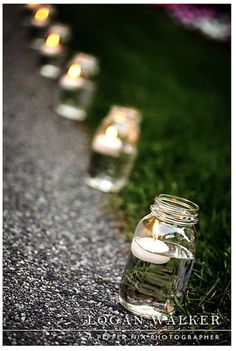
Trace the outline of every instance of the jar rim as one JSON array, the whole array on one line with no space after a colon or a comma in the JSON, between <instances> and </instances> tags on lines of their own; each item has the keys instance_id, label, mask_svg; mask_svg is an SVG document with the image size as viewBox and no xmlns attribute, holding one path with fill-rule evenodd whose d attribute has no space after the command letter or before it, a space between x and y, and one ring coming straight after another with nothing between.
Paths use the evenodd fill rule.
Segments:
<instances>
[{"instance_id":1,"label":"jar rim","mask_svg":"<svg viewBox=\"0 0 236 351\"><path fill-rule=\"evenodd\" d=\"M169 204L169 206L178 207L185 209L192 210L190 211L198 212L199 210L199 206L195 203L189 200L182 197L177 196L173 195L165 194L161 194L157 197L155 198L161 199L162 202L165 203Z\"/></svg>"},{"instance_id":2,"label":"jar rim","mask_svg":"<svg viewBox=\"0 0 236 351\"><path fill-rule=\"evenodd\" d=\"M123 119L133 120L137 122L138 123L140 123L142 119L142 116L140 110L135 107L131 106L112 105L110 108L108 115L109 116L120 115L120 118L122 114L123 115Z\"/></svg>"},{"instance_id":3,"label":"jar rim","mask_svg":"<svg viewBox=\"0 0 236 351\"><path fill-rule=\"evenodd\" d=\"M161 194L155 198L154 204L150 207L153 214L159 217L161 220L184 225L195 225L198 221L198 216L199 206L195 203L191 201L181 197L167 194Z\"/></svg>"},{"instance_id":4,"label":"jar rim","mask_svg":"<svg viewBox=\"0 0 236 351\"><path fill-rule=\"evenodd\" d=\"M59 34L62 39L65 40L69 39L71 32L70 28L67 24L59 23L55 23L51 25L48 30L48 34L56 33Z\"/></svg>"}]
</instances>

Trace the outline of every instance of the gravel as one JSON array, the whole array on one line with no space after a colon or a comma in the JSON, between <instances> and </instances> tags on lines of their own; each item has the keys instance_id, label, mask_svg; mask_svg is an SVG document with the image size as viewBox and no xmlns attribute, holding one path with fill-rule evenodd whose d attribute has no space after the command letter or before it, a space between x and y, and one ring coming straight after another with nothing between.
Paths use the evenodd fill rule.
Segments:
<instances>
[{"instance_id":1,"label":"gravel","mask_svg":"<svg viewBox=\"0 0 236 351\"><path fill-rule=\"evenodd\" d=\"M118 303L119 284L128 252L128 246L117 228L116 216L110 207L111 196L87 187L84 181L89 158L89 139L85 124L70 121L57 116L54 112L57 96L57 83L38 76L37 53L28 47L27 30L21 24L19 5L4 5L4 235L3 239L4 287L4 345L149 345L157 343L151 337L156 334L150 320L138 326L135 317L125 311Z\"/></svg>"}]
</instances>

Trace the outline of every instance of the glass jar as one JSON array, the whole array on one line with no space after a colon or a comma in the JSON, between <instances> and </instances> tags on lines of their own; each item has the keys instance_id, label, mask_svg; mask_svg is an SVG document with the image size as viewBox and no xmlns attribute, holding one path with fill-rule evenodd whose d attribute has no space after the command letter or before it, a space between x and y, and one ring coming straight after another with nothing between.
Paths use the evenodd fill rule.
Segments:
<instances>
[{"instance_id":1,"label":"glass jar","mask_svg":"<svg viewBox=\"0 0 236 351\"><path fill-rule=\"evenodd\" d=\"M40 68L40 75L49 78L54 79L58 78L61 73L62 68L61 68L65 61L67 53L67 49L66 45L70 38L71 34L70 28L66 25L60 24L55 24L50 27L44 40L40 48L39 52L40 56L39 60Z\"/></svg>"},{"instance_id":2,"label":"glass jar","mask_svg":"<svg viewBox=\"0 0 236 351\"><path fill-rule=\"evenodd\" d=\"M72 60L68 63L66 72L59 81L59 103L56 109L57 114L70 119L82 121L86 118L88 110L91 104L95 90L95 83L91 80L99 71L98 61L94 56L83 53L79 53L74 56Z\"/></svg>"},{"instance_id":3,"label":"glass jar","mask_svg":"<svg viewBox=\"0 0 236 351\"><path fill-rule=\"evenodd\" d=\"M164 319L173 314L175 310L175 297L181 301L191 273L195 257L196 237L196 230L195 226L198 221L198 215L199 207L194 203L183 198L170 195L163 194L156 197L154 204L150 207L151 213L146 216L139 222L135 231L131 246L130 252L121 282L119 301L124 307L135 314L148 318L156 317Z\"/></svg>"},{"instance_id":4,"label":"glass jar","mask_svg":"<svg viewBox=\"0 0 236 351\"><path fill-rule=\"evenodd\" d=\"M137 151L137 146L140 130L140 124L141 116L138 109L118 106L112 106L106 118L104 118L94 137L92 144L92 150L89 169L88 173L87 184L104 192L115 192L120 190L125 185L131 170Z\"/></svg>"}]
</instances>

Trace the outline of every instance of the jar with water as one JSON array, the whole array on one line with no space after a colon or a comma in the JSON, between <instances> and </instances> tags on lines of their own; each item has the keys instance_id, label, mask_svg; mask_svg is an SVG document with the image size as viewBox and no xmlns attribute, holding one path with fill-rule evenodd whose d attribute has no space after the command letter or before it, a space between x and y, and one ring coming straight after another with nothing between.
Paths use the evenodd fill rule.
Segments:
<instances>
[{"instance_id":1,"label":"jar with water","mask_svg":"<svg viewBox=\"0 0 236 351\"><path fill-rule=\"evenodd\" d=\"M81 52L76 54L68 64L66 68L66 72L62 76L59 81L59 97L56 109L57 115L74 120L83 121L87 116L88 111L93 99L95 91L95 83L93 80L94 76L99 72L99 66L97 58L95 56Z\"/></svg>"},{"instance_id":2,"label":"jar with water","mask_svg":"<svg viewBox=\"0 0 236 351\"><path fill-rule=\"evenodd\" d=\"M198 213L199 209L198 205L190 201L180 197L163 194L156 197L154 204L150 207L151 213L144 217L138 224L134 234L128 259L121 282L119 299L121 304L128 310L137 315L149 318L157 317L162 320L167 318L175 312L175 299L181 300L190 277L195 257L196 237L196 225L198 221Z\"/></svg>"},{"instance_id":3,"label":"jar with water","mask_svg":"<svg viewBox=\"0 0 236 351\"><path fill-rule=\"evenodd\" d=\"M64 65L67 55L67 45L71 36L71 32L70 27L64 24L57 23L50 26L44 39L42 44L40 45L39 54L39 63L40 67L39 74L44 77L51 79L57 79L60 75L62 71L62 66Z\"/></svg>"},{"instance_id":4,"label":"jar with water","mask_svg":"<svg viewBox=\"0 0 236 351\"><path fill-rule=\"evenodd\" d=\"M92 144L92 151L90 161L89 172L88 170L87 184L104 192L117 192L125 185L131 171L134 160L137 153L137 146L140 130L140 124L141 116L139 111L135 108L116 106L112 106L107 117L103 120L94 137Z\"/></svg>"}]
</instances>

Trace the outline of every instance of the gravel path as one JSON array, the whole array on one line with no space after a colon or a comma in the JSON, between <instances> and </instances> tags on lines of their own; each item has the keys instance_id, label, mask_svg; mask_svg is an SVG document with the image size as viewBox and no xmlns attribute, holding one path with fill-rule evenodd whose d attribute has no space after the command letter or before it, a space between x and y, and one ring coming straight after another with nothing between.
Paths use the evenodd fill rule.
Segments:
<instances>
[{"instance_id":1,"label":"gravel path","mask_svg":"<svg viewBox=\"0 0 236 351\"><path fill-rule=\"evenodd\" d=\"M118 232L115 214L109 208L110 196L89 188L84 184L89 154L89 141L85 126L59 117L53 111L56 98L56 83L42 78L36 74L37 68L37 54L27 47L26 28L21 27L18 6L5 4L4 9L4 140L4 309L4 345L11 345L146 345L156 343L150 339L151 321L138 326L134 317L124 311L117 301L120 281L126 259L128 246ZM139 329L150 330L141 333Z\"/></svg>"}]
</instances>

